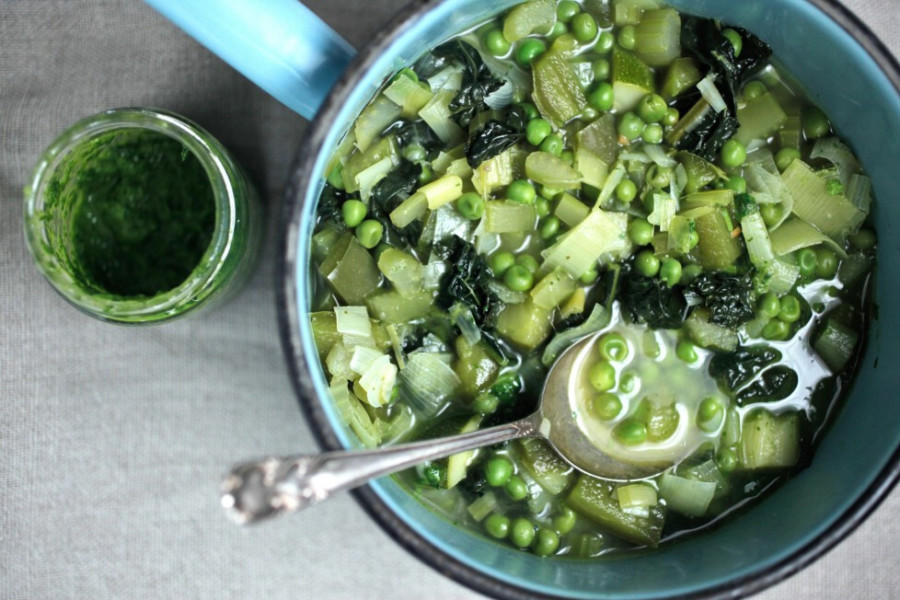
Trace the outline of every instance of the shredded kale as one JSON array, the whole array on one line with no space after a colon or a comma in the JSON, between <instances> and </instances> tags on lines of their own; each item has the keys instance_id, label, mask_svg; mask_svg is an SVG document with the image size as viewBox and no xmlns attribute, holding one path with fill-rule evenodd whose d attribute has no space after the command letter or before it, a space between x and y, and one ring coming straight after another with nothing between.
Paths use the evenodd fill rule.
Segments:
<instances>
[{"instance_id":1,"label":"shredded kale","mask_svg":"<svg viewBox=\"0 0 900 600\"><path fill-rule=\"evenodd\" d=\"M748 385L739 391L736 397L737 404L742 405L757 402L768 402L781 400L789 396L796 388L798 384L798 375L794 370L785 365L776 365L765 370Z\"/></svg>"},{"instance_id":2,"label":"shredded kale","mask_svg":"<svg viewBox=\"0 0 900 600\"><path fill-rule=\"evenodd\" d=\"M382 132L382 136L394 135L400 146L404 148L414 145L421 146L425 151L427 160L433 160L444 147L443 142L431 128L422 120L412 121L401 119L391 124Z\"/></svg>"},{"instance_id":3,"label":"shredded kale","mask_svg":"<svg viewBox=\"0 0 900 600\"><path fill-rule=\"evenodd\" d=\"M447 311L456 301L461 302L471 310L477 324L482 330L487 329L486 325L493 312L503 306L501 302L488 286L493 277L487 262L475 249L472 244L454 236L449 243L435 248L449 267L441 279L436 303Z\"/></svg>"},{"instance_id":4,"label":"shredded kale","mask_svg":"<svg viewBox=\"0 0 900 600\"><path fill-rule=\"evenodd\" d=\"M732 274L720 271L701 273L689 286L690 291L700 297L705 305L710 309L710 323L734 329L754 318L755 314L753 296L754 285L752 273L738 274Z\"/></svg>"},{"instance_id":5,"label":"shredded kale","mask_svg":"<svg viewBox=\"0 0 900 600\"><path fill-rule=\"evenodd\" d=\"M322 220L329 220L342 229L346 227L343 219L341 206L348 197L346 192L326 183L321 194L316 209L317 213Z\"/></svg>"},{"instance_id":6,"label":"shredded kale","mask_svg":"<svg viewBox=\"0 0 900 600\"><path fill-rule=\"evenodd\" d=\"M373 187L372 198L384 211L389 212L394 209L415 190L418 185L422 167L409 161L402 160L400 164Z\"/></svg>"},{"instance_id":7,"label":"shredded kale","mask_svg":"<svg viewBox=\"0 0 900 600\"><path fill-rule=\"evenodd\" d=\"M436 48L431 52L437 57L442 57L454 60L463 66L462 81L460 91L449 106L455 121L461 126L466 127L477 114L489 109L483 100L501 87L504 82L495 76L486 65L477 50L470 45L459 40L453 40Z\"/></svg>"},{"instance_id":8,"label":"shredded kale","mask_svg":"<svg viewBox=\"0 0 900 600\"><path fill-rule=\"evenodd\" d=\"M466 147L467 162L471 167L475 168L483 162L501 153L524 138L524 132L513 128L496 120L490 120L471 137Z\"/></svg>"},{"instance_id":9,"label":"shredded kale","mask_svg":"<svg viewBox=\"0 0 900 600\"><path fill-rule=\"evenodd\" d=\"M632 268L622 271L617 294L624 310L635 323L646 323L651 329L676 329L682 327L688 312L688 305L681 286L669 286L659 278L641 276Z\"/></svg>"},{"instance_id":10,"label":"shredded kale","mask_svg":"<svg viewBox=\"0 0 900 600\"><path fill-rule=\"evenodd\" d=\"M718 112L710 109L698 122L696 126L682 136L676 144L676 148L692 152L711 162L715 160L724 143L735 134L740 126L737 118L726 111Z\"/></svg>"},{"instance_id":11,"label":"shredded kale","mask_svg":"<svg viewBox=\"0 0 900 600\"><path fill-rule=\"evenodd\" d=\"M746 193L743 193L734 195L735 218L738 222L746 216L759 212L758 204L752 196Z\"/></svg>"},{"instance_id":12,"label":"shredded kale","mask_svg":"<svg viewBox=\"0 0 900 600\"><path fill-rule=\"evenodd\" d=\"M715 354L711 359L708 369L710 376L717 380L720 386L726 390L733 391L742 387L752 379L767 366L780 360L782 356L779 351L767 345L756 345L752 346L742 346L732 352Z\"/></svg>"}]
</instances>

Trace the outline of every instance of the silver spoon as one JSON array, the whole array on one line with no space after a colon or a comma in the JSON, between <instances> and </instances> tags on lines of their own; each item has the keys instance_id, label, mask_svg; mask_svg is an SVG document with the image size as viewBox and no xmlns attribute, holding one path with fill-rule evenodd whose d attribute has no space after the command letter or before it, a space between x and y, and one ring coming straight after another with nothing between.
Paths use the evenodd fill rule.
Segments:
<instances>
[{"instance_id":1,"label":"silver spoon","mask_svg":"<svg viewBox=\"0 0 900 600\"><path fill-rule=\"evenodd\" d=\"M582 472L608 480L619 481L642 479L659 474L688 456L700 442L692 436L688 427L679 427L664 452L634 453L615 452L615 446L609 438L587 433L574 414L578 410L574 403L581 383L580 373L594 343L604 331L599 331L570 346L557 360L548 373L538 409L529 416L510 423L454 436L368 450L336 451L310 455L267 458L237 465L224 480L222 486L222 504L231 517L240 524L255 522L277 515L298 511L324 500L337 492L356 487L376 478L426 462L470 450L524 437L542 437L568 462Z\"/></svg>"}]
</instances>

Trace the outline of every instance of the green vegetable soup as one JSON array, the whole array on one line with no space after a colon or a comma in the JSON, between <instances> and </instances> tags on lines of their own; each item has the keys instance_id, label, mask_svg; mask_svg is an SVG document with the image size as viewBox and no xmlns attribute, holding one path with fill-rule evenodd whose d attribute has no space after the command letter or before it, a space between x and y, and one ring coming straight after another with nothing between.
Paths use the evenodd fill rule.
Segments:
<instances>
[{"instance_id":1,"label":"green vegetable soup","mask_svg":"<svg viewBox=\"0 0 900 600\"><path fill-rule=\"evenodd\" d=\"M716 524L810 462L816 442L851 381L865 337L876 237L868 222L872 183L827 118L773 61L768 45L745 30L677 12L653 0L572 1L531 0L445 43L394 75L354 122L327 169L312 246L315 300L310 320L335 405L363 445L372 446L456 434L509 421L534 411L549 367L575 341L597 333L589 360L576 375L572 417L584 433L614 455L666 458L686 439L697 449L690 457L652 479L615 483L578 473L541 440L528 439L456 455L397 475L411 493L464 529L541 556L594 557L662 543Z\"/></svg>"}]
</instances>

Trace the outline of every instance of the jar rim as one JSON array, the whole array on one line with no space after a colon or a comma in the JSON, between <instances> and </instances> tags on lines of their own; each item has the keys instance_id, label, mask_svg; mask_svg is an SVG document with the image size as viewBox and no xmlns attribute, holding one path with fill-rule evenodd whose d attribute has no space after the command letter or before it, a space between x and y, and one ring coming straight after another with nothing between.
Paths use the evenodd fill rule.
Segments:
<instances>
[{"instance_id":1,"label":"jar rim","mask_svg":"<svg viewBox=\"0 0 900 600\"><path fill-rule=\"evenodd\" d=\"M41 155L25 192L24 214L26 243L39 269L55 290L77 308L102 320L123 323L142 323L165 321L198 308L217 289L214 284L233 245L237 224L237 216L235 183L239 176L239 170L224 147L202 127L180 115L164 109L141 107L125 107L106 110L81 119L61 133ZM150 296L125 296L88 290L78 283L49 250L42 214L44 190L55 171L72 151L98 136L112 131L141 129L165 135L182 143L198 160L206 173L213 195L215 206L215 219L211 240L203 254L185 280L173 288Z\"/></svg>"}]
</instances>

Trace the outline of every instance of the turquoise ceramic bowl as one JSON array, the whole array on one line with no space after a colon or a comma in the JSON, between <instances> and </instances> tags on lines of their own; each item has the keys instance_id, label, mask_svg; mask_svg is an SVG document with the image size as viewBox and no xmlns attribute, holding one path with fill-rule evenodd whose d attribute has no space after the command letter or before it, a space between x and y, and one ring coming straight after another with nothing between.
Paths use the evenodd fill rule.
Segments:
<instances>
[{"instance_id":1,"label":"turquoise ceramic bowl","mask_svg":"<svg viewBox=\"0 0 900 600\"><path fill-rule=\"evenodd\" d=\"M900 295L900 244L896 243L900 221L900 203L895 202L897 158L900 154L900 68L872 34L834 0L674 0L675 7L745 27L772 45L778 58L832 118L835 127L858 153L873 180L877 198L875 215L880 241L875 301L881 307L864 358L862 369L849 397L809 467L741 515L713 531L666 546L653 553L630 555L614 560L586 561L543 559L502 546L453 526L417 502L388 477L355 492L362 504L389 533L414 554L464 584L496 597L643 598L732 597L753 593L797 571L834 545L866 517L894 484L900 471L900 403L883 401L895 395L899 377L886 361L900 349L900 315L886 299ZM512 1L451 0L415 2L356 57L320 108L293 171L288 198L279 295L283 340L298 395L326 449L353 447L356 443L328 398L326 380L318 364L309 322L309 243L325 165L348 126L386 77L450 36L511 5Z\"/></svg>"}]
</instances>

